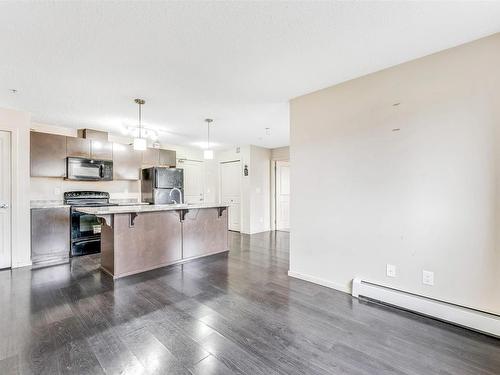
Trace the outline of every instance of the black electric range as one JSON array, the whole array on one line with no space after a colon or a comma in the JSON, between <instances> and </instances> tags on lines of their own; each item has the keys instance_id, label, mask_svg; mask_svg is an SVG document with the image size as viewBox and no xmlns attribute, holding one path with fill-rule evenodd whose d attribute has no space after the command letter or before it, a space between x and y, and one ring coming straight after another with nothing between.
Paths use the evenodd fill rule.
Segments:
<instances>
[{"instance_id":1,"label":"black electric range","mask_svg":"<svg viewBox=\"0 0 500 375\"><path fill-rule=\"evenodd\" d=\"M87 191L75 191L64 193L64 200L65 204L71 205L71 256L78 256L96 253L100 253L101 235L101 225L96 216L76 211L75 207L91 207L114 206L118 204L109 203L109 193L105 192Z\"/></svg>"}]
</instances>

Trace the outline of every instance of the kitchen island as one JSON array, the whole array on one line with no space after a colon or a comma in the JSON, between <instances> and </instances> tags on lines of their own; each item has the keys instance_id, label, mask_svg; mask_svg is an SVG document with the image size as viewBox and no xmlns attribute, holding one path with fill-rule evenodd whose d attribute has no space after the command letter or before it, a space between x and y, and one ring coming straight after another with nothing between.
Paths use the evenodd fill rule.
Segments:
<instances>
[{"instance_id":1,"label":"kitchen island","mask_svg":"<svg viewBox=\"0 0 500 375\"><path fill-rule=\"evenodd\" d=\"M97 216L101 223L101 268L115 279L169 265L205 256L228 251L228 214L226 205L170 205L121 206L97 207L79 207L75 209L81 212Z\"/></svg>"}]
</instances>

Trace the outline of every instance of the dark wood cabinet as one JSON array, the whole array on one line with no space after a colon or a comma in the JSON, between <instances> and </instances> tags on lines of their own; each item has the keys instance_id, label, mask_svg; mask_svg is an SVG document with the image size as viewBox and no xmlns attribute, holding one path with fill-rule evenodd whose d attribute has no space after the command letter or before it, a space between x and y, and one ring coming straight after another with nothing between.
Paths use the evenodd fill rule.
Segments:
<instances>
[{"instance_id":1,"label":"dark wood cabinet","mask_svg":"<svg viewBox=\"0 0 500 375\"><path fill-rule=\"evenodd\" d=\"M67 151L67 157L75 157L90 158L90 140L82 138L72 137L66 137Z\"/></svg>"},{"instance_id":2,"label":"dark wood cabinet","mask_svg":"<svg viewBox=\"0 0 500 375\"><path fill-rule=\"evenodd\" d=\"M176 165L176 152L177 151L160 149L159 152L159 165L162 166L175 167Z\"/></svg>"},{"instance_id":3,"label":"dark wood cabinet","mask_svg":"<svg viewBox=\"0 0 500 375\"><path fill-rule=\"evenodd\" d=\"M113 160L113 143L106 141L94 140L90 140L91 151L90 156L92 159L105 160Z\"/></svg>"},{"instance_id":4,"label":"dark wood cabinet","mask_svg":"<svg viewBox=\"0 0 500 375\"><path fill-rule=\"evenodd\" d=\"M56 208L41 208L31 209L31 247L32 261L34 266L38 266L68 261L70 252L70 207Z\"/></svg>"},{"instance_id":5,"label":"dark wood cabinet","mask_svg":"<svg viewBox=\"0 0 500 375\"><path fill-rule=\"evenodd\" d=\"M66 138L65 136L36 132L30 132L30 174L34 177L65 177L66 173Z\"/></svg>"},{"instance_id":6,"label":"dark wood cabinet","mask_svg":"<svg viewBox=\"0 0 500 375\"><path fill-rule=\"evenodd\" d=\"M78 157L94 159L101 160L112 160L113 150L113 144L107 141L93 140L83 138L71 137L66 137L67 151L67 157Z\"/></svg>"},{"instance_id":7,"label":"dark wood cabinet","mask_svg":"<svg viewBox=\"0 0 500 375\"><path fill-rule=\"evenodd\" d=\"M142 166L145 167L159 166L160 155L160 151L159 149L151 148L147 148L142 154Z\"/></svg>"},{"instance_id":8,"label":"dark wood cabinet","mask_svg":"<svg viewBox=\"0 0 500 375\"><path fill-rule=\"evenodd\" d=\"M140 180L140 172L142 164L142 152L134 150L131 145L127 145L114 143L113 146L113 170L114 180Z\"/></svg>"},{"instance_id":9,"label":"dark wood cabinet","mask_svg":"<svg viewBox=\"0 0 500 375\"><path fill-rule=\"evenodd\" d=\"M142 166L145 167L159 166L172 167L176 167L176 151L170 150L149 148L143 152L142 157Z\"/></svg>"}]
</instances>

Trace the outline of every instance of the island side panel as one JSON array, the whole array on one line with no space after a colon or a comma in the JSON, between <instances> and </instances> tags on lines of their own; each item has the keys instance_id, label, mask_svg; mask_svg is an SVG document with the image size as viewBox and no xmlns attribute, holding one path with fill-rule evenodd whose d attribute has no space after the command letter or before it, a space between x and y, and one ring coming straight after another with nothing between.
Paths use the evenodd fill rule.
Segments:
<instances>
[{"instance_id":1,"label":"island side panel","mask_svg":"<svg viewBox=\"0 0 500 375\"><path fill-rule=\"evenodd\" d=\"M180 218L178 211L160 211L156 212L139 213L135 218L133 226L130 226L130 214L114 214L114 252L115 262L114 277L116 278L142 272L177 262L182 258L182 235Z\"/></svg>"},{"instance_id":2,"label":"island side panel","mask_svg":"<svg viewBox=\"0 0 500 375\"><path fill-rule=\"evenodd\" d=\"M229 249L228 242L228 216L226 208L218 218L218 208L202 208L200 209L190 209L185 216L183 224L183 258L186 259L230 250Z\"/></svg>"},{"instance_id":3,"label":"island side panel","mask_svg":"<svg viewBox=\"0 0 500 375\"><path fill-rule=\"evenodd\" d=\"M101 266L108 274L114 275L114 231L112 227L108 225L108 223L104 221L101 221Z\"/></svg>"}]
</instances>

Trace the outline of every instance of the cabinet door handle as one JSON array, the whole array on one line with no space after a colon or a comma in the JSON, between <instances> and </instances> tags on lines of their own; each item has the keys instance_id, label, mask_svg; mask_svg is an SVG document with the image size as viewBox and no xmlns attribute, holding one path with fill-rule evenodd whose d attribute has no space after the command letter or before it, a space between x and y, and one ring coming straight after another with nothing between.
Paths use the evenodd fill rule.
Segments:
<instances>
[{"instance_id":1,"label":"cabinet door handle","mask_svg":"<svg viewBox=\"0 0 500 375\"><path fill-rule=\"evenodd\" d=\"M6 203L2 203L1 205L0 203L0 209L8 209L9 207L10 206Z\"/></svg>"}]
</instances>

